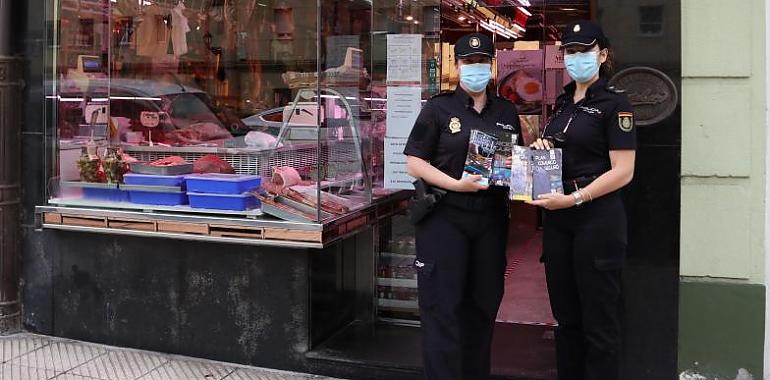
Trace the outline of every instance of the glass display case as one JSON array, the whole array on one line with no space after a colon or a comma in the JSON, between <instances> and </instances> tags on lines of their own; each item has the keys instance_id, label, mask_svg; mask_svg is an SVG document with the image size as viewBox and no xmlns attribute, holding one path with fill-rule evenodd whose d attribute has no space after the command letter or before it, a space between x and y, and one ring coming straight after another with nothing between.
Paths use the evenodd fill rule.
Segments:
<instances>
[{"instance_id":1,"label":"glass display case","mask_svg":"<svg viewBox=\"0 0 770 380\"><path fill-rule=\"evenodd\" d=\"M250 226L259 221L283 228L316 229L341 221L337 234L344 234L357 223L347 221L357 214L372 222L368 210L398 191L383 188L384 103L376 77L377 53L372 50L372 2L353 1L340 12L332 10L337 2L210 0L64 0L59 3L52 33L53 58L46 90L48 104L57 114L50 128L48 206L81 214L80 219L51 214L44 224L110 228L110 217L123 216L118 224L148 232L201 234L226 220L228 225ZM234 235L249 235L251 230L234 231ZM197 219L196 226L180 225ZM265 238L264 231L252 235Z\"/></svg>"}]
</instances>

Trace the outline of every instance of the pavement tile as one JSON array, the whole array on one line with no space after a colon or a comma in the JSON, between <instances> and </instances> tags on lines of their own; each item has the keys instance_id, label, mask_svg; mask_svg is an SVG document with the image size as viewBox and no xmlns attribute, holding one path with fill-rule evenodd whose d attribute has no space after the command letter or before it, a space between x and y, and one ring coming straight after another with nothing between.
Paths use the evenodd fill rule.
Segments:
<instances>
[{"instance_id":1,"label":"pavement tile","mask_svg":"<svg viewBox=\"0 0 770 380\"><path fill-rule=\"evenodd\" d=\"M69 371L69 373L93 378L109 380L134 380L146 374L169 361L169 357L142 352L123 350L118 351L111 351Z\"/></svg>"},{"instance_id":2,"label":"pavement tile","mask_svg":"<svg viewBox=\"0 0 770 380\"><path fill-rule=\"evenodd\" d=\"M22 366L52 370L56 372L66 372L75 367L106 353L106 349L94 346L76 342L71 342L53 341L53 342L27 354L21 356L11 360L9 363Z\"/></svg>"},{"instance_id":3,"label":"pavement tile","mask_svg":"<svg viewBox=\"0 0 770 380\"><path fill-rule=\"evenodd\" d=\"M8 336L0 337L0 363L4 363L12 359L28 353L51 343L51 341L40 336L20 334L21 335Z\"/></svg>"},{"instance_id":4,"label":"pavement tile","mask_svg":"<svg viewBox=\"0 0 770 380\"><path fill-rule=\"evenodd\" d=\"M223 380L335 380L331 378L285 372L267 370L247 369L238 369Z\"/></svg>"},{"instance_id":5,"label":"pavement tile","mask_svg":"<svg viewBox=\"0 0 770 380\"><path fill-rule=\"evenodd\" d=\"M252 367L230 366L224 363L173 356L158 353L101 346L87 343L31 334L18 334L7 337L0 337L0 359L6 362L0 365L0 380L188 380L342 380L319 376Z\"/></svg>"},{"instance_id":6,"label":"pavement tile","mask_svg":"<svg viewBox=\"0 0 770 380\"><path fill-rule=\"evenodd\" d=\"M234 368L212 363L201 361L172 360L138 379L141 380L221 380L234 371Z\"/></svg>"},{"instance_id":7,"label":"pavement tile","mask_svg":"<svg viewBox=\"0 0 770 380\"><path fill-rule=\"evenodd\" d=\"M111 380L107 378L102 379L98 379L84 376L65 373L66 374L61 374L53 378L52 380Z\"/></svg>"},{"instance_id":8,"label":"pavement tile","mask_svg":"<svg viewBox=\"0 0 770 380\"><path fill-rule=\"evenodd\" d=\"M56 375L56 371L8 364L2 364L0 367L0 380L40 380L51 379Z\"/></svg>"}]
</instances>

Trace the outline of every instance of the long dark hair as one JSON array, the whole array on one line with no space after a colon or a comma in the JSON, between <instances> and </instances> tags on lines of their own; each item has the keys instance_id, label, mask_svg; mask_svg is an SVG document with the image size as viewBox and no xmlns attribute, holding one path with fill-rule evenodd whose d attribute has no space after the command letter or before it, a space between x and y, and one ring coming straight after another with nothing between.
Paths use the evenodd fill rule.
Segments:
<instances>
[{"instance_id":1,"label":"long dark hair","mask_svg":"<svg viewBox=\"0 0 770 380\"><path fill-rule=\"evenodd\" d=\"M615 57L614 50L608 46L607 49L608 52L606 61L602 64L601 64L599 73L601 77L605 77L607 78L611 77L614 71Z\"/></svg>"}]
</instances>

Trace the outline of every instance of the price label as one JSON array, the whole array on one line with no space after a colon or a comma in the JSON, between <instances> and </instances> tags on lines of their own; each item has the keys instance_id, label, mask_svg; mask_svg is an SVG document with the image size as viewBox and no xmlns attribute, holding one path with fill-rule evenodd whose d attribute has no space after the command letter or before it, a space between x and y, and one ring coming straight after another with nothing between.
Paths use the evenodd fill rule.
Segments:
<instances>
[{"instance_id":1,"label":"price label","mask_svg":"<svg viewBox=\"0 0 770 380\"><path fill-rule=\"evenodd\" d=\"M152 112L145 111L141 112L140 121L141 125L148 128L154 128L158 126L160 122L160 116L158 112Z\"/></svg>"}]
</instances>

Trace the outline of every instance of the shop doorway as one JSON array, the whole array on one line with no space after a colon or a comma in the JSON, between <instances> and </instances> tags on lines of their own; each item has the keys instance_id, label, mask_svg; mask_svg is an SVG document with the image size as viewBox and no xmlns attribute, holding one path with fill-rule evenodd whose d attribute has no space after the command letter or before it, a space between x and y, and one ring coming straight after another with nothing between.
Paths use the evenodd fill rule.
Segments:
<instances>
[{"instance_id":1,"label":"shop doorway","mask_svg":"<svg viewBox=\"0 0 770 380\"><path fill-rule=\"evenodd\" d=\"M554 110L555 99L569 81L559 57L558 40L562 27L573 20L592 19L601 23L612 44L615 56L615 73L609 82L626 91L634 107L638 130L637 168L633 183L623 191L629 218L629 242L624 279L625 295L624 380L675 378L679 239L679 166L681 125L678 98L681 70L680 54L660 54L680 51L680 1L648 0L424 0L410 1L376 0L372 2L371 66L373 94L377 87L380 100L387 100L387 88L398 85L388 80L388 37L397 34L418 36L422 57L421 90L422 100L457 86L452 44L463 34L478 31L492 34L497 49L495 90L518 105L526 145L536 136ZM322 340L308 356L329 363L354 363L361 366L376 366L379 373L357 372L355 378L418 378L421 367L419 319L416 275L412 267L415 257L414 231L405 216L399 215L376 226L373 296L375 312L360 316L331 338ZM555 380L554 320L552 316L540 258L542 236L540 211L519 202L513 202L504 297L498 313L492 356L493 374L502 379ZM360 274L369 281L370 272Z\"/></svg>"}]
</instances>

